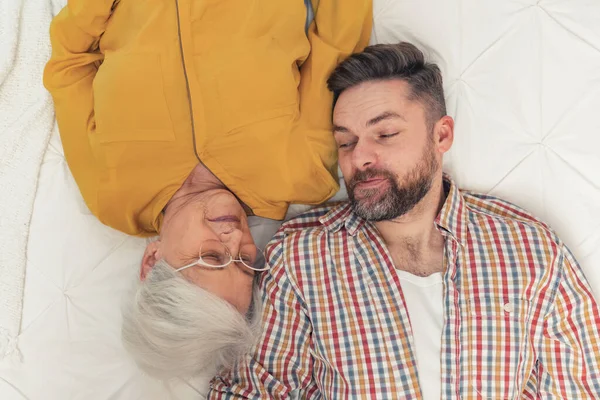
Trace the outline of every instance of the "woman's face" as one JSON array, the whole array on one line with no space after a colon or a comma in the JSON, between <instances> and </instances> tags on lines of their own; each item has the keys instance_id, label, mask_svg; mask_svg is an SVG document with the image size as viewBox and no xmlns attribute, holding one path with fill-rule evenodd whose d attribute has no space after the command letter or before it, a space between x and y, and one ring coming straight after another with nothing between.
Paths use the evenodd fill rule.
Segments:
<instances>
[{"instance_id":1,"label":"woman's face","mask_svg":"<svg viewBox=\"0 0 600 400\"><path fill-rule=\"evenodd\" d=\"M195 262L200 258L201 250L206 241L218 241L224 244L235 259L242 249L254 246L254 242L250 232L245 211L233 194L223 189L214 189L180 200L166 210L159 240L148 245L142 263L141 277L144 278L157 260L162 259L176 269ZM223 269L214 269L197 265L180 271L188 280L222 298L234 306L240 313L245 314L250 306L255 272L239 262L233 262Z\"/></svg>"}]
</instances>

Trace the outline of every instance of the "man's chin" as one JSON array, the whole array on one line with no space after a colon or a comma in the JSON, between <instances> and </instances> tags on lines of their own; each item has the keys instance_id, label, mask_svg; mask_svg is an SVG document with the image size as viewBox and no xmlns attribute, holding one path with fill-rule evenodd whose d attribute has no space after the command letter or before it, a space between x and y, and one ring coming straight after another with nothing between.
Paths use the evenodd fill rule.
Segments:
<instances>
[{"instance_id":1,"label":"man's chin","mask_svg":"<svg viewBox=\"0 0 600 400\"><path fill-rule=\"evenodd\" d=\"M352 194L351 198L353 203L357 204L361 206L370 207L374 206L381 202L385 196L386 193L382 190L374 189L355 189Z\"/></svg>"}]
</instances>

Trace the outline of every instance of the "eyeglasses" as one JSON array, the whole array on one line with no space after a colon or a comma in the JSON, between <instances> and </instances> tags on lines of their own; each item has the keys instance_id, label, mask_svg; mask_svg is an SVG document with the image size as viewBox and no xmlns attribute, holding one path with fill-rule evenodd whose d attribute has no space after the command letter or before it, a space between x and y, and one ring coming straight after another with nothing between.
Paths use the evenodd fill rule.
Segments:
<instances>
[{"instance_id":1,"label":"eyeglasses","mask_svg":"<svg viewBox=\"0 0 600 400\"><path fill-rule=\"evenodd\" d=\"M234 258L228 248L220 241L211 239L203 242L200 249L200 258L195 262L181 267L175 270L180 271L195 266L200 266L217 269L223 269L233 262L240 262L246 267L255 271L265 271L270 268L266 262L263 252L259 248L253 244L242 245L236 258Z\"/></svg>"}]
</instances>

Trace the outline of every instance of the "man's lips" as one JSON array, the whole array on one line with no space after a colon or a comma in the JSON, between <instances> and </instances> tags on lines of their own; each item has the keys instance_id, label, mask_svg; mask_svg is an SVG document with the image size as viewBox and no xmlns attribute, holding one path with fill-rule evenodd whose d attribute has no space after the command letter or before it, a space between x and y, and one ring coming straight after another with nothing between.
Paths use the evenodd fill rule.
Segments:
<instances>
[{"instance_id":1,"label":"man's lips","mask_svg":"<svg viewBox=\"0 0 600 400\"><path fill-rule=\"evenodd\" d=\"M387 181L385 178L369 178L371 179L364 180L357 183L356 182L355 188L366 189L376 188Z\"/></svg>"}]
</instances>

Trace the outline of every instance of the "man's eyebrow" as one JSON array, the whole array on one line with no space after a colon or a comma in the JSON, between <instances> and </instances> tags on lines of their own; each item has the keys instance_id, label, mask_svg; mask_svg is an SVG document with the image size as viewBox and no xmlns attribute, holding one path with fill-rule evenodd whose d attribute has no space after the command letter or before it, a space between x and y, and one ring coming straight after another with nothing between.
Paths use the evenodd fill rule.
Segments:
<instances>
[{"instance_id":1,"label":"man's eyebrow","mask_svg":"<svg viewBox=\"0 0 600 400\"><path fill-rule=\"evenodd\" d=\"M336 133L348 133L349 131L349 129L345 127L333 124L333 132Z\"/></svg>"},{"instance_id":2,"label":"man's eyebrow","mask_svg":"<svg viewBox=\"0 0 600 400\"><path fill-rule=\"evenodd\" d=\"M406 122L406 120L401 114L391 111L387 111L371 119L367 122L366 126L369 127L373 126L385 120L394 119L400 119ZM350 131L349 129L343 126L338 125L334 124L333 127L333 133L349 133Z\"/></svg>"},{"instance_id":3,"label":"man's eyebrow","mask_svg":"<svg viewBox=\"0 0 600 400\"><path fill-rule=\"evenodd\" d=\"M402 115L395 112L389 111L387 111L369 120L366 125L368 127L375 125L385 120L392 119L401 119L405 121L407 120L402 116Z\"/></svg>"}]
</instances>

